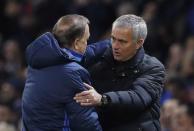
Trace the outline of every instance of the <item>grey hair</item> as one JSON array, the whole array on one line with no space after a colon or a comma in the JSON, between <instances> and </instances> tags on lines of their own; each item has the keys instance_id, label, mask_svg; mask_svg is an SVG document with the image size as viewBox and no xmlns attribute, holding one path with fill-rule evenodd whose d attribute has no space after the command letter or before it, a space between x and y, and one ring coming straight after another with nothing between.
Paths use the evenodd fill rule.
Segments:
<instances>
[{"instance_id":1,"label":"grey hair","mask_svg":"<svg viewBox=\"0 0 194 131\"><path fill-rule=\"evenodd\" d=\"M144 19L135 15L127 14L129 15L123 15L118 18L113 22L113 27L112 25L113 29L115 27L128 27L132 29L132 38L135 42L136 41L140 39L141 39L145 40L147 35L147 26L144 20L142 20Z\"/></svg>"}]
</instances>

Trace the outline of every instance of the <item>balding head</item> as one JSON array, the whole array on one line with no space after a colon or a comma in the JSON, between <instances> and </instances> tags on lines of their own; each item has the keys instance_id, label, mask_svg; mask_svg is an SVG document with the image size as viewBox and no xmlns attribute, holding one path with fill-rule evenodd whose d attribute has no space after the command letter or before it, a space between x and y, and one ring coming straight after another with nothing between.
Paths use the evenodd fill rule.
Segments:
<instances>
[{"instance_id":1,"label":"balding head","mask_svg":"<svg viewBox=\"0 0 194 131\"><path fill-rule=\"evenodd\" d=\"M79 38L83 37L85 30L86 26L89 24L89 20L85 17L80 15L72 14L74 15L67 15L60 18L57 22L53 28L53 31L52 31L54 35L58 41L60 46L63 47L71 47L74 42L77 38Z\"/></svg>"}]
</instances>

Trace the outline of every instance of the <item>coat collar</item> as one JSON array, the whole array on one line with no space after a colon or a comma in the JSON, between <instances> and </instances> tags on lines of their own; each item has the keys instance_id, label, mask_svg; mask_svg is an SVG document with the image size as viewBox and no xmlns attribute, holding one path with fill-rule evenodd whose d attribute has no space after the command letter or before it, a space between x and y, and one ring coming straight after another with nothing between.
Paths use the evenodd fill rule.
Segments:
<instances>
[{"instance_id":1,"label":"coat collar","mask_svg":"<svg viewBox=\"0 0 194 131\"><path fill-rule=\"evenodd\" d=\"M81 61L83 57L83 55L79 53L67 48L63 48L62 50L66 52L67 54L68 52L69 57L74 59L75 61L80 62L81 62Z\"/></svg>"},{"instance_id":2,"label":"coat collar","mask_svg":"<svg viewBox=\"0 0 194 131\"><path fill-rule=\"evenodd\" d=\"M140 64L143 59L145 54L144 48L142 46L137 52L130 60L123 62L119 62L115 60L114 59L112 52L112 48L108 48L105 52L103 56L102 56L108 63L116 65L125 65L130 68L134 68L134 67L138 66L139 62Z\"/></svg>"}]
</instances>

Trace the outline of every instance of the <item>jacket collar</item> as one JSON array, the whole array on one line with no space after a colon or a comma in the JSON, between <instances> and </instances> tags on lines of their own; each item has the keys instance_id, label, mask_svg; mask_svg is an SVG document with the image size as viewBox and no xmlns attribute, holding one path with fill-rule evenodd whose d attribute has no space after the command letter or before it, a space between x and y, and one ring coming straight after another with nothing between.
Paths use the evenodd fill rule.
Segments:
<instances>
[{"instance_id":1,"label":"jacket collar","mask_svg":"<svg viewBox=\"0 0 194 131\"><path fill-rule=\"evenodd\" d=\"M137 52L130 60L126 61L126 63L127 63L131 66L133 67L138 65L138 64L142 62L143 58L144 58L145 52L143 47L141 47ZM125 62L124 61L124 63L125 63Z\"/></svg>"},{"instance_id":2,"label":"jacket collar","mask_svg":"<svg viewBox=\"0 0 194 131\"><path fill-rule=\"evenodd\" d=\"M78 62L82 62L81 61L83 57L83 55L72 50L67 48L63 48L63 52L64 50L69 56L71 58Z\"/></svg>"},{"instance_id":3,"label":"jacket collar","mask_svg":"<svg viewBox=\"0 0 194 131\"><path fill-rule=\"evenodd\" d=\"M138 66L138 64L142 62L143 58L144 58L145 52L143 47L141 47L137 52L130 60L123 62L119 62L115 60L114 59L112 52L112 48L108 48L105 52L103 56L102 56L108 63L116 65L125 65L130 68L134 68L134 67Z\"/></svg>"}]
</instances>

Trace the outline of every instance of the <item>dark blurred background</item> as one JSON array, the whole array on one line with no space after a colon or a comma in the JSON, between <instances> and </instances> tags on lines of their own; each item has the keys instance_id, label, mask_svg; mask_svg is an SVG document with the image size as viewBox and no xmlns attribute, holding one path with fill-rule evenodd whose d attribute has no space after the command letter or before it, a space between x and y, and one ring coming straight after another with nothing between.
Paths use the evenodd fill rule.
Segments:
<instances>
[{"instance_id":1,"label":"dark blurred background","mask_svg":"<svg viewBox=\"0 0 194 131\"><path fill-rule=\"evenodd\" d=\"M121 15L126 14L135 14L143 17L147 24L148 28L148 36L145 42L144 47L147 53L156 57L165 65L167 72L165 86L161 101L161 117L162 131L194 131L194 47L194 0L108 0L0 0L0 131L19 131L21 122L21 97L25 82L26 74L25 49L36 37L47 31L50 31L56 22L61 16L72 13L80 14L86 16L91 22L90 27L91 35L89 43L98 41L104 39L109 38L112 22Z\"/></svg>"}]
</instances>

